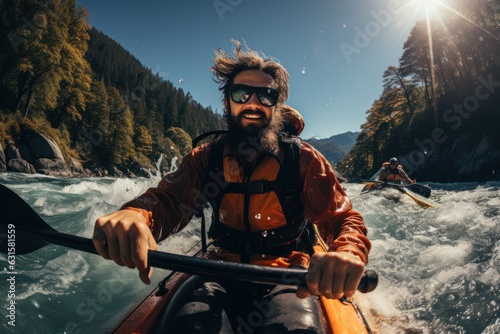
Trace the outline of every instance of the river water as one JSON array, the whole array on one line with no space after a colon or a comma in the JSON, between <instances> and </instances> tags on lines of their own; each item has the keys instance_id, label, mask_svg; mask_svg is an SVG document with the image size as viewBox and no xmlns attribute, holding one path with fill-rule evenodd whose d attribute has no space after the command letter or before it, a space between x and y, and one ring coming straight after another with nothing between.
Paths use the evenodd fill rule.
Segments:
<instances>
[{"instance_id":1,"label":"river water","mask_svg":"<svg viewBox=\"0 0 500 334\"><path fill-rule=\"evenodd\" d=\"M355 207L364 217L373 244L368 267L379 272L379 287L366 296L384 321L378 325L380 333L500 333L500 182L485 183L467 183L431 184L433 208L422 209L409 197L403 197L399 204L373 193L360 195L363 184L343 184ZM155 269L151 285L147 286L141 283L135 270L120 267L97 256L53 245L49 245L30 254L15 256L15 297L8 291L12 289L6 255L0 255L0 333L109 333L120 321L169 271ZM159 177L130 179L96 178L60 179L46 176L11 173L0 173L0 182L19 194L50 226L62 232L91 238L95 219L118 208L121 204L157 184ZM183 232L159 246L161 250L179 253L187 253L198 239L199 221L194 220ZM16 303L13 323L9 302L14 299Z\"/></svg>"}]
</instances>

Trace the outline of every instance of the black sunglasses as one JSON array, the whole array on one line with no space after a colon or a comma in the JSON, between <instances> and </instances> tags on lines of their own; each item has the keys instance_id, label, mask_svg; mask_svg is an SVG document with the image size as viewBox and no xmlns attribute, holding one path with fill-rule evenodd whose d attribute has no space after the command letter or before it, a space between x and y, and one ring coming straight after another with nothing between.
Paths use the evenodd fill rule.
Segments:
<instances>
[{"instance_id":1,"label":"black sunglasses","mask_svg":"<svg viewBox=\"0 0 500 334\"><path fill-rule=\"evenodd\" d=\"M257 92L258 99L263 106L270 107L275 106L277 102L279 97L279 93L276 89L267 87L254 87L242 84L235 84L230 87L230 94L231 98L235 103L242 104L248 102L254 92Z\"/></svg>"}]
</instances>

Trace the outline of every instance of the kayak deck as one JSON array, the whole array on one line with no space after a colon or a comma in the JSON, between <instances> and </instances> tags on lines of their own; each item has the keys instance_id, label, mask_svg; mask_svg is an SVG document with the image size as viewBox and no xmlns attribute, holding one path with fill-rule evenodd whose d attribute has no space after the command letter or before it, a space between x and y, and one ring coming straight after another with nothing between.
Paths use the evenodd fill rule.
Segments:
<instances>
[{"instance_id":1,"label":"kayak deck","mask_svg":"<svg viewBox=\"0 0 500 334\"><path fill-rule=\"evenodd\" d=\"M168 276L139 304L115 330L113 333L118 334L145 333L153 333L161 318L163 312L177 290L185 281L190 275L178 272L174 272Z\"/></svg>"},{"instance_id":2,"label":"kayak deck","mask_svg":"<svg viewBox=\"0 0 500 334\"><path fill-rule=\"evenodd\" d=\"M341 300L337 299L331 299L321 296L320 301L321 309L325 318L326 326L329 334L348 333L370 334L373 333L363 314L354 299L349 301L345 299ZM314 248L315 252L321 252L326 251L328 247L324 240L319 236L317 228L315 227L317 238L317 242Z\"/></svg>"},{"instance_id":3,"label":"kayak deck","mask_svg":"<svg viewBox=\"0 0 500 334\"><path fill-rule=\"evenodd\" d=\"M158 326L163 313L177 290L191 275L175 272L168 276L126 317L113 333L119 334L142 333L140 334L154 333ZM324 326L329 334L350 333L368 334L372 333L364 316L359 307L354 300L346 300L328 299L320 296L319 301L321 310L323 314ZM321 240L314 246L316 251L323 251L326 246Z\"/></svg>"}]
</instances>

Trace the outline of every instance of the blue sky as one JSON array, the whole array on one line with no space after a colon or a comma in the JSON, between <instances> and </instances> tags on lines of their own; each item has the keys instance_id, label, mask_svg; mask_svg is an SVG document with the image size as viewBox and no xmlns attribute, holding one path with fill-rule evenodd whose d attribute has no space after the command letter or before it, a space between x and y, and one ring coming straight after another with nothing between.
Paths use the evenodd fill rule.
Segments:
<instances>
[{"instance_id":1,"label":"blue sky","mask_svg":"<svg viewBox=\"0 0 500 334\"><path fill-rule=\"evenodd\" d=\"M137 1L123 0L77 0L78 5L82 5L89 11L91 24L115 40L148 67L186 92L190 92L194 99L205 106L211 105L213 109L222 112L221 96L208 69L212 64L214 53L218 48L231 49L231 38L246 42L249 47L277 59L290 73L290 93L287 103L303 113L306 123L302 137L307 139L316 136L323 138L349 131L360 131L360 125L366 121L366 112L382 92L382 74L388 66L397 65L402 52L402 47L416 21L425 18L421 0L237 0L182 0L170 1L148 0Z\"/></svg>"}]
</instances>

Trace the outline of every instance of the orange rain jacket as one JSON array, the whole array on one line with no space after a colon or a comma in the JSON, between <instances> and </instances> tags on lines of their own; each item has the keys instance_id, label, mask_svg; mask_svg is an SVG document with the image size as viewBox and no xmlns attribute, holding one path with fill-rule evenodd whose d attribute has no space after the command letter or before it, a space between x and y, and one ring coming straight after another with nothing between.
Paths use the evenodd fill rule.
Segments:
<instances>
[{"instance_id":1,"label":"orange rain jacket","mask_svg":"<svg viewBox=\"0 0 500 334\"><path fill-rule=\"evenodd\" d=\"M320 153L307 143L301 143L300 172L303 185L301 200L305 209L306 218L317 226L330 251L350 252L358 256L367 264L371 243L366 237L367 229L360 214L353 210L351 203L334 174L332 167ZM161 180L156 188L151 188L137 198L124 204L122 208L131 207L143 209L152 212L151 228L155 239L160 241L172 234L178 232L188 224L197 208L203 207L205 196L218 189L213 185L203 183L209 162L209 153L212 142L193 149L183 160L175 172L169 173ZM263 231L287 225L281 207L274 193L256 194L262 198L255 198L250 206L249 214L252 232ZM294 251L283 257L271 255L253 254L249 263L284 267L297 264L306 268L309 264L309 255L298 251ZM241 200L228 200L224 196L219 213L221 221L233 228L244 231L242 219ZM243 166L226 145L224 152L224 181L240 182L243 180ZM252 173L252 180L271 179L276 176L280 164L272 157L266 157ZM236 262L240 262L240 254L231 253L223 249L215 249L210 252L209 257ZM244 196L241 194L225 194L233 196Z\"/></svg>"}]
</instances>

